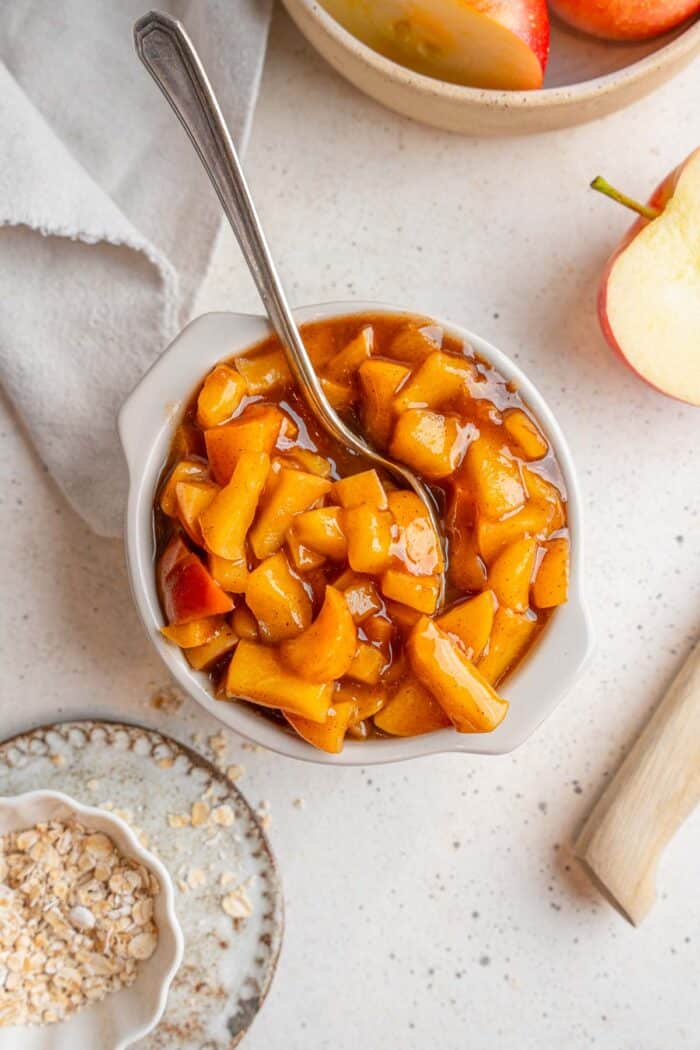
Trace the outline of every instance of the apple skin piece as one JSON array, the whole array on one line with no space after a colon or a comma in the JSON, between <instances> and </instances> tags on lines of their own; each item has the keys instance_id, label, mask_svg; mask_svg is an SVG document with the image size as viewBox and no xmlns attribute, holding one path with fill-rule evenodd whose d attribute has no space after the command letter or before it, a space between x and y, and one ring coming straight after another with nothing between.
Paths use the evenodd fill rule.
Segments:
<instances>
[{"instance_id":1,"label":"apple skin piece","mask_svg":"<svg viewBox=\"0 0 700 1050\"><path fill-rule=\"evenodd\" d=\"M356 717L356 705L350 701L334 701L328 712L325 722L321 724L291 713L287 711L282 711L285 717L292 727L306 742L327 753L336 754L342 752L346 732Z\"/></svg>"},{"instance_id":2,"label":"apple skin piece","mask_svg":"<svg viewBox=\"0 0 700 1050\"><path fill-rule=\"evenodd\" d=\"M322 0L322 5L353 35L384 56L421 74L454 83L483 88L511 90L526 90L541 88L549 50L549 23L546 0L417 0L409 4L404 0L374 0L371 4L363 0Z\"/></svg>"},{"instance_id":3,"label":"apple skin piece","mask_svg":"<svg viewBox=\"0 0 700 1050\"><path fill-rule=\"evenodd\" d=\"M212 577L198 557L190 551L180 538L176 537L169 543L160 560L158 573L159 585L166 617L170 625L180 625L230 612L234 606L233 602Z\"/></svg>"},{"instance_id":4,"label":"apple skin piece","mask_svg":"<svg viewBox=\"0 0 700 1050\"><path fill-rule=\"evenodd\" d=\"M581 31L606 39L623 41L648 39L666 32L683 22L700 9L699 0L661 0L654 2L646 0L595 0L550 0L551 9L560 18Z\"/></svg>"},{"instance_id":5,"label":"apple skin piece","mask_svg":"<svg viewBox=\"0 0 700 1050\"><path fill-rule=\"evenodd\" d=\"M420 682L438 702L458 731L466 733L493 731L505 718L509 705L507 701L500 697L454 641L432 621L423 616L413 628L407 644L407 652L412 671Z\"/></svg>"},{"instance_id":6,"label":"apple skin piece","mask_svg":"<svg viewBox=\"0 0 700 1050\"><path fill-rule=\"evenodd\" d=\"M357 631L343 593L331 586L327 586L324 603L318 615L311 625L297 637L283 642L279 650L282 661L301 677L309 681L327 682L341 677L347 672L353 661L357 645Z\"/></svg>"},{"instance_id":7,"label":"apple skin piece","mask_svg":"<svg viewBox=\"0 0 700 1050\"><path fill-rule=\"evenodd\" d=\"M318 723L325 723L333 693L332 683L311 683L301 678L286 667L272 647L241 639L236 647L228 668L226 679L226 692L228 696L250 700L262 706L278 708Z\"/></svg>"},{"instance_id":8,"label":"apple skin piece","mask_svg":"<svg viewBox=\"0 0 700 1050\"><path fill-rule=\"evenodd\" d=\"M700 261L697 246L700 241L700 152L698 148L667 177L651 197L649 205L662 213L652 220L641 217L634 223L606 266L598 294L598 312L603 333L611 348L644 380L661 392L680 401L700 407Z\"/></svg>"}]
</instances>

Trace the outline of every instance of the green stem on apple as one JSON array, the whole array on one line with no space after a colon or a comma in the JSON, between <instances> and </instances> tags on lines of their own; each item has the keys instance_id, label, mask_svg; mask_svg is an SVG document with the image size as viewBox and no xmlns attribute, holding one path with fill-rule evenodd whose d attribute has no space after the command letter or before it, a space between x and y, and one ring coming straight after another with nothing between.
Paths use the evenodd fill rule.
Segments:
<instances>
[{"instance_id":1,"label":"green stem on apple","mask_svg":"<svg viewBox=\"0 0 700 1050\"><path fill-rule=\"evenodd\" d=\"M606 195L612 199L636 212L645 218L651 220L658 218L662 210L639 202L616 189L601 176L597 176L590 184L591 188Z\"/></svg>"}]
</instances>

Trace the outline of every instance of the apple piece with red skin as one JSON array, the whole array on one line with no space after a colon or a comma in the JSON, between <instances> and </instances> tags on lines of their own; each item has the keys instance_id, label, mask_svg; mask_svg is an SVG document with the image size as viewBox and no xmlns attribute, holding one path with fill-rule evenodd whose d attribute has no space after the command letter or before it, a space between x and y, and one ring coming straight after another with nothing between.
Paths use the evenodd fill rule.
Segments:
<instances>
[{"instance_id":1,"label":"apple piece with red skin","mask_svg":"<svg viewBox=\"0 0 700 1050\"><path fill-rule=\"evenodd\" d=\"M583 32L609 40L643 40L665 33L700 11L700 0L660 0L653 2L646 0L550 0L551 9L559 18Z\"/></svg>"},{"instance_id":2,"label":"apple piece with red skin","mask_svg":"<svg viewBox=\"0 0 700 1050\"><path fill-rule=\"evenodd\" d=\"M598 298L598 312L603 333L610 346L642 378L662 393L689 404L700 405L700 194L700 152L698 148L661 183L646 206L638 204L596 179L593 185L638 211L640 215L608 262L601 281Z\"/></svg>"},{"instance_id":3,"label":"apple piece with red skin","mask_svg":"<svg viewBox=\"0 0 700 1050\"><path fill-rule=\"evenodd\" d=\"M322 0L322 5L346 29L365 44L386 57L418 73L444 81L474 87L501 90L530 90L541 88L549 52L549 19L546 0L411 0L371 0Z\"/></svg>"},{"instance_id":4,"label":"apple piece with red skin","mask_svg":"<svg viewBox=\"0 0 700 1050\"><path fill-rule=\"evenodd\" d=\"M176 536L170 542L163 553L158 566L158 580L166 617L170 625L178 625L229 612L235 607L233 601L214 580L198 556L191 551L180 537Z\"/></svg>"}]
</instances>

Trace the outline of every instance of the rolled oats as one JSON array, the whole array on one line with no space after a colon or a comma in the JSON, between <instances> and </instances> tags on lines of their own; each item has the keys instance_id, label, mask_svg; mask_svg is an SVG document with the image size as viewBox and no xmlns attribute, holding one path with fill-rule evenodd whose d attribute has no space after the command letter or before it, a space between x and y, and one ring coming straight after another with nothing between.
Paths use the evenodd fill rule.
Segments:
<instances>
[{"instance_id":1,"label":"rolled oats","mask_svg":"<svg viewBox=\"0 0 700 1050\"><path fill-rule=\"evenodd\" d=\"M140 961L150 958L157 946L158 930L153 918L153 900L160 888L154 876L137 861L124 857L106 834L89 831L75 819L51 822L0 836L0 1026L60 1022L85 1005L134 982Z\"/></svg>"}]
</instances>

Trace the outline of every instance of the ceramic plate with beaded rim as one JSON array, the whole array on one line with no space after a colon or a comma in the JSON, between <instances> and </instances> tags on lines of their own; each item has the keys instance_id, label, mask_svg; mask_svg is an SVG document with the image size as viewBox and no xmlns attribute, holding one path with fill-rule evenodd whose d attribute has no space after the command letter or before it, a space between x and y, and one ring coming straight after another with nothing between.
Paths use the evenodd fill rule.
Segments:
<instances>
[{"instance_id":1,"label":"ceramic plate with beaded rim","mask_svg":"<svg viewBox=\"0 0 700 1050\"><path fill-rule=\"evenodd\" d=\"M283 933L283 900L275 860L261 825L244 797L225 774L197 752L157 731L130 724L87 720L45 725L0 742L0 795L15 795L38 787L62 791L79 801L118 812L167 867L175 883L176 909L185 938L185 956L171 987L167 1008L159 1026L138 1045L147 1050L230 1050L240 1043L265 999L275 971ZM211 811L220 806L230 807L234 820L228 827L209 819L203 826L171 828L170 818L191 814L193 803L204 800ZM233 918L224 912L221 901L232 892L250 914L248 918Z\"/></svg>"}]
</instances>

